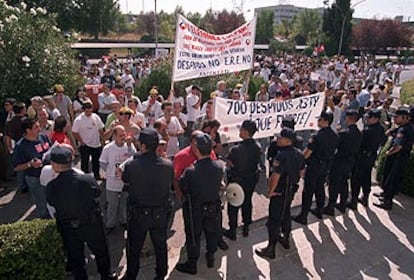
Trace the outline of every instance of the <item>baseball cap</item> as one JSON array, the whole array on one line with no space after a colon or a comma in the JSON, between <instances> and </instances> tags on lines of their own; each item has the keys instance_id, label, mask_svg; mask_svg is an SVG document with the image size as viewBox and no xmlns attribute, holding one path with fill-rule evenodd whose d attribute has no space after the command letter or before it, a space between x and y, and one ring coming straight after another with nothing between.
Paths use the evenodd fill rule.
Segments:
<instances>
[{"instance_id":1,"label":"baseball cap","mask_svg":"<svg viewBox=\"0 0 414 280\"><path fill-rule=\"evenodd\" d=\"M389 114L392 116L410 116L410 112L409 108L405 107L399 107L396 111L397 112L393 113Z\"/></svg>"},{"instance_id":2,"label":"baseball cap","mask_svg":"<svg viewBox=\"0 0 414 280\"><path fill-rule=\"evenodd\" d=\"M209 150L211 150L212 146L212 141L210 135L204 133L199 135L197 135L195 141L196 139L196 145L198 149Z\"/></svg>"},{"instance_id":3,"label":"baseball cap","mask_svg":"<svg viewBox=\"0 0 414 280\"><path fill-rule=\"evenodd\" d=\"M296 139L296 133L290 128L283 128L279 134L277 134L277 137L281 137L289 139L292 141L295 141Z\"/></svg>"},{"instance_id":4,"label":"baseball cap","mask_svg":"<svg viewBox=\"0 0 414 280\"><path fill-rule=\"evenodd\" d=\"M152 128L144 128L140 133L138 141L146 145L155 145L159 143L159 139L158 134L156 130Z\"/></svg>"},{"instance_id":5,"label":"baseball cap","mask_svg":"<svg viewBox=\"0 0 414 280\"><path fill-rule=\"evenodd\" d=\"M255 122L251 120L244 120L240 128L242 128L246 130L252 135L257 131L257 127Z\"/></svg>"},{"instance_id":6,"label":"baseball cap","mask_svg":"<svg viewBox=\"0 0 414 280\"><path fill-rule=\"evenodd\" d=\"M285 116L284 118L283 116L282 123L283 127L285 127L289 128L294 129L295 123L295 121L293 117L291 116Z\"/></svg>"},{"instance_id":7,"label":"baseball cap","mask_svg":"<svg viewBox=\"0 0 414 280\"><path fill-rule=\"evenodd\" d=\"M366 118L372 118L372 117L376 118L380 118L381 116L381 111L377 109L370 109L365 115Z\"/></svg>"},{"instance_id":8,"label":"baseball cap","mask_svg":"<svg viewBox=\"0 0 414 280\"><path fill-rule=\"evenodd\" d=\"M70 148L60 145L53 147L51 151L50 160L55 163L62 164L67 164L72 162L72 158L73 156L72 151Z\"/></svg>"},{"instance_id":9,"label":"baseball cap","mask_svg":"<svg viewBox=\"0 0 414 280\"><path fill-rule=\"evenodd\" d=\"M359 116L359 112L357 110L353 109L348 109L347 111L346 109L345 116L350 116L358 118Z\"/></svg>"},{"instance_id":10,"label":"baseball cap","mask_svg":"<svg viewBox=\"0 0 414 280\"><path fill-rule=\"evenodd\" d=\"M319 119L323 119L329 122L330 124L333 120L333 114L330 112L323 111L317 118Z\"/></svg>"}]
</instances>

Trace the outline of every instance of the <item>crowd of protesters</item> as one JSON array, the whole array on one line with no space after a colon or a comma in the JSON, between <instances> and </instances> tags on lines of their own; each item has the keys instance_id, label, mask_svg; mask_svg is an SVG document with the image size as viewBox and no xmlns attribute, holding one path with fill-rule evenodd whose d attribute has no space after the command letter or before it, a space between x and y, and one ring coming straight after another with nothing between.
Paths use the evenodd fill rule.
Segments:
<instances>
[{"instance_id":1,"label":"crowd of protesters","mask_svg":"<svg viewBox=\"0 0 414 280\"><path fill-rule=\"evenodd\" d=\"M80 72L86 79L86 85L72 94L65 91L64 85L57 84L53 86L51 92L44 96L33 96L29 105L13 98L5 98L1 120L1 128L3 145L3 158L7 159L5 179L17 176L18 189L22 192L29 192L37 209L38 216L42 218L50 217L47 207L45 191L40 179L42 167L48 163L47 153L56 143L70 145L79 158L82 172L93 173L96 180L106 180L106 228L108 235L120 223L121 227L126 225L127 197L121 177L123 164L140 149L139 141L141 132L147 127L155 129L159 139L156 155L173 161L176 183L183 172L181 155L185 148L193 145L192 132L200 130L211 136L214 154L212 158L227 158L227 151L218 131L220 124L213 116L213 98L218 97L236 100L250 100L247 90L247 79L229 88L225 79L217 82L215 91L209 93L209 99L203 103L203 89L196 85L189 85L184 92L171 91L165 100L156 84L151 88L146 99L141 101L135 92L136 84L149 75L157 60L148 59L140 60L128 59L121 63L115 58L107 57L96 64L84 63ZM384 132L389 131L388 135L399 137L391 129L400 127L402 122L393 122L393 86L399 84L402 67L399 63L382 64L362 59L353 63L342 57L314 59L302 56L274 56L256 55L251 76L260 76L264 81L259 90L254 96L254 101L279 101L324 92L326 96L326 112L330 117L324 117L331 130L338 134L350 126L349 117L357 112L354 122L361 132L369 123L363 116L368 113L377 117ZM259 169L265 169L265 154L271 139L260 139L262 157ZM89 98L86 89L87 85L100 85L101 89L95 101ZM302 149L306 149L312 141L311 131L297 132L304 140ZM174 187L176 198L181 199L180 188ZM397 110L400 117L406 113ZM384 208L391 208L388 203Z\"/></svg>"}]
</instances>

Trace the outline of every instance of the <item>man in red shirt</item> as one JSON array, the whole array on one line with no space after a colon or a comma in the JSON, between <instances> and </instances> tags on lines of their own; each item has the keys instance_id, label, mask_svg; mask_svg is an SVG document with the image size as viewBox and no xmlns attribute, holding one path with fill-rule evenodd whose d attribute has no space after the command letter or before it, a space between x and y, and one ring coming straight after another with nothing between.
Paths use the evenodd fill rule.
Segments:
<instances>
[{"instance_id":1,"label":"man in red shirt","mask_svg":"<svg viewBox=\"0 0 414 280\"><path fill-rule=\"evenodd\" d=\"M189 167L194 164L197 160L196 153L195 154L196 148L196 136L205 134L201 130L196 130L192 132L189 140L191 145L179 151L175 156L173 161L174 173L174 179L173 183L175 192L177 199L181 201L183 195L179 187L178 183L181 176L184 173L185 169ZM218 247L222 250L227 250L228 246L223 239L221 235L218 242ZM213 150L210 154L210 158L213 160L217 160L216 155ZM223 218L220 214L220 220Z\"/></svg>"}]
</instances>

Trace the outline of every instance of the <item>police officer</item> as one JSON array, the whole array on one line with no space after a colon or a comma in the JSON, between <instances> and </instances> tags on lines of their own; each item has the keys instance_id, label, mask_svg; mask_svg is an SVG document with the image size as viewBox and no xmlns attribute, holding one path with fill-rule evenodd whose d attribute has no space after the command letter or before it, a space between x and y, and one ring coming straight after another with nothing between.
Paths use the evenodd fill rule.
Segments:
<instances>
[{"instance_id":1,"label":"police officer","mask_svg":"<svg viewBox=\"0 0 414 280\"><path fill-rule=\"evenodd\" d=\"M273 159L273 157L277 154L278 150L277 139L276 139L270 143L267 153L267 158L270 164L272 163ZM282 120L281 126L282 130L284 128L289 128L293 130L295 129L295 122L293 117L291 116L284 116ZM303 138L297 135L296 134L296 138L293 144L297 149L302 150L303 150Z\"/></svg>"},{"instance_id":2,"label":"police officer","mask_svg":"<svg viewBox=\"0 0 414 280\"><path fill-rule=\"evenodd\" d=\"M320 213L324 206L325 202L324 182L327 175L338 144L338 135L332 130L330 126L333 120L333 113L323 111L318 118L318 126L320 129L317 133L310 138L307 147L304 151L304 156L307 165L304 182L304 188L302 194L302 201L301 212L297 215L292 217L293 220L302 224L307 225L307 216L311 207L313 195L315 194L317 207L318 210L314 213Z\"/></svg>"},{"instance_id":3,"label":"police officer","mask_svg":"<svg viewBox=\"0 0 414 280\"><path fill-rule=\"evenodd\" d=\"M186 263L181 263L176 266L176 270L186 273L193 274L197 274L197 260L200 254L200 237L203 230L206 237L206 242L207 252L205 256L209 268L214 267L214 254L216 251L219 238L221 234L221 203L219 193L223 176L223 166L217 161L212 161L210 155L212 148L212 140L208 134L201 134L196 137L196 155L198 159L194 167L188 167L180 180L179 184L182 191L186 198L183 205L183 209L186 238L186 247L188 259Z\"/></svg>"},{"instance_id":4,"label":"police officer","mask_svg":"<svg viewBox=\"0 0 414 280\"><path fill-rule=\"evenodd\" d=\"M52 148L50 158L53 170L59 174L56 178L48 183L46 189L46 195L48 203L56 209L56 221L63 240L64 246L67 252L68 263L75 279L86 279L88 278L85 268L84 243L86 243L95 256L98 269L102 279L118 279L110 273L110 259L102 219L102 215L98 203L95 199L100 196L100 191L93 175L87 174L82 174L72 168L72 161L74 157L73 150L63 144Z\"/></svg>"},{"instance_id":5,"label":"police officer","mask_svg":"<svg viewBox=\"0 0 414 280\"><path fill-rule=\"evenodd\" d=\"M304 171L304 158L302 152L293 146L296 140L296 135L292 129L285 127L277 138L277 142L279 151L273 159L271 166L271 174L268 185L270 202L269 207L269 215L266 225L268 229L269 241L267 247L260 249L256 249L256 254L262 257L275 258L275 247L278 240L285 249L290 249L289 238L291 230L291 221L290 208L294 193L294 190L300 178L301 171Z\"/></svg>"},{"instance_id":6,"label":"police officer","mask_svg":"<svg viewBox=\"0 0 414 280\"><path fill-rule=\"evenodd\" d=\"M334 216L334 207L337 207L343 214L345 211L349 192L348 181L355 164L357 156L359 152L362 140L362 134L357 127L356 123L359 119L359 113L357 110L349 109L345 112L344 124L348 127L346 129L342 129L338 134L339 138L339 142L338 146L329 175L329 201L327 206L322 210L323 214ZM318 218L322 218L319 208L315 214ZM354 207L354 200L350 208L356 209L357 202L355 200L355 208ZM340 195L340 202L337 204L338 195Z\"/></svg>"},{"instance_id":7,"label":"police officer","mask_svg":"<svg viewBox=\"0 0 414 280\"><path fill-rule=\"evenodd\" d=\"M230 168L228 174L228 183L236 182L243 188L245 197L244 201L241 207L243 220L243 236L248 236L249 229L249 225L252 221L252 195L259 178L259 165L261 162L261 150L259 145L252 138L257 130L256 123L251 120L245 120L240 127L239 136L243 141L239 145L235 146L231 149L227 159L228 164ZM240 207L235 207L228 204L229 229L222 233L231 240L236 240L236 234L238 211Z\"/></svg>"},{"instance_id":8,"label":"police officer","mask_svg":"<svg viewBox=\"0 0 414 280\"><path fill-rule=\"evenodd\" d=\"M127 270L126 279L136 279L140 268L140 254L147 232L149 231L156 257L156 274L155 279L164 279L168 271L167 246L167 217L169 202L169 193L174 174L172 164L170 160L160 157L155 153L159 142L157 131L152 128L146 128L141 131L138 141L141 153L132 160L126 163L124 171L122 175L122 180L129 185L127 191L129 195L128 208Z\"/></svg>"},{"instance_id":9,"label":"police officer","mask_svg":"<svg viewBox=\"0 0 414 280\"><path fill-rule=\"evenodd\" d=\"M368 206L368 199L371 189L371 179L372 169L375 163L379 146L385 144L386 138L384 130L380 123L381 111L377 109L370 109L365 115L367 125L362 132L362 141L357 164L352 175L351 186L351 191L352 195L351 202L353 205L358 200L363 206ZM363 196L358 198L361 188L362 186Z\"/></svg>"},{"instance_id":10,"label":"police officer","mask_svg":"<svg viewBox=\"0 0 414 280\"><path fill-rule=\"evenodd\" d=\"M374 206L387 210L392 210L392 198L402 190L402 186L405 173L404 171L408 163L410 154L414 140L414 130L412 125L410 122L410 113L408 108L404 107L400 107L393 116L394 122L398 127L391 132L392 140L390 147L386 152L386 157L383 180L382 181L383 193L376 195L381 198L382 202L380 203L374 203Z\"/></svg>"}]
</instances>

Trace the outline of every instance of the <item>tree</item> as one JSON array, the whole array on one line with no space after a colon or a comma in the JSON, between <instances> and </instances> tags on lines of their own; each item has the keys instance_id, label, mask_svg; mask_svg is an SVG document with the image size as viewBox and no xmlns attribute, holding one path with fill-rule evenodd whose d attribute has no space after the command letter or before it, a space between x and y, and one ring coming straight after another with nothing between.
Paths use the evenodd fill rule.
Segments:
<instances>
[{"instance_id":1,"label":"tree","mask_svg":"<svg viewBox=\"0 0 414 280\"><path fill-rule=\"evenodd\" d=\"M274 34L281 36L286 39L288 39L291 37L293 29L293 25L291 21L284 19L282 19L280 24L276 25L274 29Z\"/></svg>"},{"instance_id":2,"label":"tree","mask_svg":"<svg viewBox=\"0 0 414 280\"><path fill-rule=\"evenodd\" d=\"M299 36L304 39L306 45L312 46L320 42L321 38L321 24L322 20L319 14L314 10L306 9L301 12L298 16L294 18L293 25L293 36Z\"/></svg>"},{"instance_id":3,"label":"tree","mask_svg":"<svg viewBox=\"0 0 414 280\"><path fill-rule=\"evenodd\" d=\"M237 14L233 11L229 13L226 9L220 12L208 13L204 16L204 24L212 29L209 32L216 34L225 34L230 32L244 24L245 20L243 14Z\"/></svg>"},{"instance_id":4,"label":"tree","mask_svg":"<svg viewBox=\"0 0 414 280\"><path fill-rule=\"evenodd\" d=\"M273 39L273 16L274 16L272 11L262 11L258 16L257 20L256 29L256 38L255 42L261 44L269 44L270 40Z\"/></svg>"},{"instance_id":5,"label":"tree","mask_svg":"<svg viewBox=\"0 0 414 280\"><path fill-rule=\"evenodd\" d=\"M37 95L42 95L47 94L49 90L56 82L64 85L68 93L72 93L76 88L84 83L83 79L78 75L79 64L75 59L75 53L70 49L71 38L65 38L57 27L53 16L48 13L44 8L29 8L23 3L15 7L8 5L3 1L0 1L0 70L1 76L4 82L0 84L0 100L7 96L13 96L20 100L25 101L30 97Z\"/></svg>"},{"instance_id":6,"label":"tree","mask_svg":"<svg viewBox=\"0 0 414 280\"><path fill-rule=\"evenodd\" d=\"M374 19L372 20L364 19L354 26L352 32L352 45L359 49L371 52L375 52L376 50L385 49L389 47L395 48L402 47L407 47L411 46L410 40L414 33L413 28L412 28L397 21L389 19L379 20ZM375 33L375 37L371 35Z\"/></svg>"},{"instance_id":7,"label":"tree","mask_svg":"<svg viewBox=\"0 0 414 280\"><path fill-rule=\"evenodd\" d=\"M49 12L57 14L56 21L59 28L66 31L74 29L74 30L91 34L97 39L100 33L106 34L111 30L115 30L117 20L121 15L118 4L116 0L58 0L28 0L24 3L28 4L28 8L45 7ZM9 2L16 5L22 1L17 0L10 0Z\"/></svg>"},{"instance_id":8,"label":"tree","mask_svg":"<svg viewBox=\"0 0 414 280\"><path fill-rule=\"evenodd\" d=\"M347 55L351 55L351 51L349 47L350 43L352 28L351 22L352 16L353 11L350 6L350 0L337 0L332 4L331 8L326 9L324 13L323 20L323 29L325 40L325 50L328 55L332 55L338 53Z\"/></svg>"}]
</instances>

